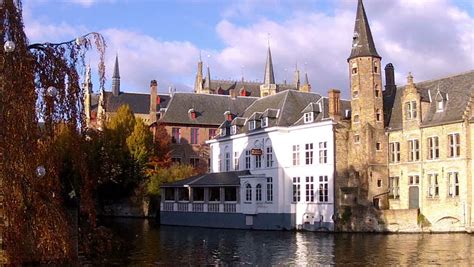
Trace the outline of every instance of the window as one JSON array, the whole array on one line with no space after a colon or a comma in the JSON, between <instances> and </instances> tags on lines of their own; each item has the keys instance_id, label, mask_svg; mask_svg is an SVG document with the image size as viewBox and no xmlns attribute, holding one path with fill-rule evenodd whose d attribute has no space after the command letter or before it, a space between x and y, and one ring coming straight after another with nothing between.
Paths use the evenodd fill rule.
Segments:
<instances>
[{"instance_id":1,"label":"window","mask_svg":"<svg viewBox=\"0 0 474 267\"><path fill-rule=\"evenodd\" d=\"M382 143L378 142L376 144L376 151L381 151L382 149L381 144Z\"/></svg>"},{"instance_id":2,"label":"window","mask_svg":"<svg viewBox=\"0 0 474 267\"><path fill-rule=\"evenodd\" d=\"M429 137L428 140L428 159L432 160L433 159L438 159L439 157L439 140L437 136L433 137Z\"/></svg>"},{"instance_id":3,"label":"window","mask_svg":"<svg viewBox=\"0 0 474 267\"><path fill-rule=\"evenodd\" d=\"M256 187L256 201L258 202L262 201L262 188L261 184L257 184Z\"/></svg>"},{"instance_id":4,"label":"window","mask_svg":"<svg viewBox=\"0 0 474 267\"><path fill-rule=\"evenodd\" d=\"M231 155L230 157L231 153L229 152L225 152L225 171L230 171L231 163Z\"/></svg>"},{"instance_id":5,"label":"window","mask_svg":"<svg viewBox=\"0 0 474 267\"><path fill-rule=\"evenodd\" d=\"M179 128L172 128L172 143L174 143L179 144L181 140L181 129Z\"/></svg>"},{"instance_id":6,"label":"window","mask_svg":"<svg viewBox=\"0 0 474 267\"><path fill-rule=\"evenodd\" d=\"M414 140L410 140L408 141L409 149L409 161L418 161L420 158L419 144L419 140L415 139Z\"/></svg>"},{"instance_id":7,"label":"window","mask_svg":"<svg viewBox=\"0 0 474 267\"><path fill-rule=\"evenodd\" d=\"M305 183L306 189L306 202L314 202L314 181L313 176L307 176L306 179L306 185Z\"/></svg>"},{"instance_id":8,"label":"window","mask_svg":"<svg viewBox=\"0 0 474 267\"><path fill-rule=\"evenodd\" d=\"M231 135L233 135L237 134L237 127L238 126L234 125L232 126L231 127Z\"/></svg>"},{"instance_id":9,"label":"window","mask_svg":"<svg viewBox=\"0 0 474 267\"><path fill-rule=\"evenodd\" d=\"M204 201L204 188L202 187L194 187L193 189L192 187L193 201Z\"/></svg>"},{"instance_id":10,"label":"window","mask_svg":"<svg viewBox=\"0 0 474 267\"><path fill-rule=\"evenodd\" d=\"M329 200L329 189L328 176L319 176L319 202L328 202Z\"/></svg>"},{"instance_id":11,"label":"window","mask_svg":"<svg viewBox=\"0 0 474 267\"><path fill-rule=\"evenodd\" d=\"M376 64L374 67L374 73L378 73L378 67Z\"/></svg>"},{"instance_id":12,"label":"window","mask_svg":"<svg viewBox=\"0 0 474 267\"><path fill-rule=\"evenodd\" d=\"M218 187L210 187L208 190L209 201L212 202L219 202L220 200L220 188Z\"/></svg>"},{"instance_id":13,"label":"window","mask_svg":"<svg viewBox=\"0 0 474 267\"><path fill-rule=\"evenodd\" d=\"M448 135L449 153L449 157L459 157L460 155L460 134L458 133L453 133L455 134L450 134Z\"/></svg>"},{"instance_id":14,"label":"window","mask_svg":"<svg viewBox=\"0 0 474 267\"><path fill-rule=\"evenodd\" d=\"M191 164L194 168L198 167L199 163L199 158L190 158L190 166Z\"/></svg>"},{"instance_id":15,"label":"window","mask_svg":"<svg viewBox=\"0 0 474 267\"><path fill-rule=\"evenodd\" d=\"M256 155L255 158L255 168L261 168L262 164L262 155Z\"/></svg>"},{"instance_id":16,"label":"window","mask_svg":"<svg viewBox=\"0 0 474 267\"><path fill-rule=\"evenodd\" d=\"M233 187L225 187L224 190L224 201L229 202L233 202L237 201L237 188Z\"/></svg>"},{"instance_id":17,"label":"window","mask_svg":"<svg viewBox=\"0 0 474 267\"><path fill-rule=\"evenodd\" d=\"M293 177L293 202L300 202L301 200L300 183L300 177Z\"/></svg>"},{"instance_id":18,"label":"window","mask_svg":"<svg viewBox=\"0 0 474 267\"><path fill-rule=\"evenodd\" d=\"M256 127L256 121L252 120L254 121L249 121L248 124L248 129L250 130L254 130Z\"/></svg>"},{"instance_id":19,"label":"window","mask_svg":"<svg viewBox=\"0 0 474 267\"><path fill-rule=\"evenodd\" d=\"M237 170L235 171L239 170L239 157L240 157L238 152L234 152L234 170Z\"/></svg>"},{"instance_id":20,"label":"window","mask_svg":"<svg viewBox=\"0 0 474 267\"><path fill-rule=\"evenodd\" d=\"M378 97L376 98L380 97L380 91L377 84L376 83L374 91L375 93L375 97Z\"/></svg>"},{"instance_id":21,"label":"window","mask_svg":"<svg viewBox=\"0 0 474 267\"><path fill-rule=\"evenodd\" d=\"M178 201L189 201L189 193L188 188L178 188Z\"/></svg>"},{"instance_id":22,"label":"window","mask_svg":"<svg viewBox=\"0 0 474 267\"><path fill-rule=\"evenodd\" d=\"M382 187L382 180L381 179L377 179L377 187L380 188Z\"/></svg>"},{"instance_id":23,"label":"window","mask_svg":"<svg viewBox=\"0 0 474 267\"><path fill-rule=\"evenodd\" d=\"M209 129L208 134L209 132L209 140L213 139L215 137L216 133L216 129Z\"/></svg>"},{"instance_id":24,"label":"window","mask_svg":"<svg viewBox=\"0 0 474 267\"><path fill-rule=\"evenodd\" d=\"M358 98L359 96L359 92L356 90L354 90L352 95L354 99L355 98Z\"/></svg>"},{"instance_id":25,"label":"window","mask_svg":"<svg viewBox=\"0 0 474 267\"><path fill-rule=\"evenodd\" d=\"M357 67L353 67L352 69L352 73L353 75L357 74L358 70L357 72Z\"/></svg>"},{"instance_id":26,"label":"window","mask_svg":"<svg viewBox=\"0 0 474 267\"><path fill-rule=\"evenodd\" d=\"M222 172L223 169L222 164L222 154L219 154L218 159L218 172Z\"/></svg>"},{"instance_id":27,"label":"window","mask_svg":"<svg viewBox=\"0 0 474 267\"><path fill-rule=\"evenodd\" d=\"M273 181L272 177L267 177L267 200L268 202L272 202L273 200Z\"/></svg>"},{"instance_id":28,"label":"window","mask_svg":"<svg viewBox=\"0 0 474 267\"><path fill-rule=\"evenodd\" d=\"M300 163L300 146L298 145L293 145L293 164L294 166L298 166Z\"/></svg>"},{"instance_id":29,"label":"window","mask_svg":"<svg viewBox=\"0 0 474 267\"><path fill-rule=\"evenodd\" d=\"M389 197L392 198L396 199L399 198L399 177L389 177Z\"/></svg>"},{"instance_id":30,"label":"window","mask_svg":"<svg viewBox=\"0 0 474 267\"><path fill-rule=\"evenodd\" d=\"M400 161L400 143L398 142L393 142L389 143L389 158L391 163L396 163Z\"/></svg>"},{"instance_id":31,"label":"window","mask_svg":"<svg viewBox=\"0 0 474 267\"><path fill-rule=\"evenodd\" d=\"M306 112L308 113L304 113L304 123L309 123L313 122L313 113L311 112Z\"/></svg>"},{"instance_id":32,"label":"window","mask_svg":"<svg viewBox=\"0 0 474 267\"><path fill-rule=\"evenodd\" d=\"M249 170L251 167L251 154L250 150L245 150L245 169Z\"/></svg>"},{"instance_id":33,"label":"window","mask_svg":"<svg viewBox=\"0 0 474 267\"><path fill-rule=\"evenodd\" d=\"M268 117L265 117L261 119L261 127L263 128L268 126Z\"/></svg>"},{"instance_id":34,"label":"window","mask_svg":"<svg viewBox=\"0 0 474 267\"><path fill-rule=\"evenodd\" d=\"M419 175L412 175L408 176L408 179L409 185L419 185Z\"/></svg>"},{"instance_id":35,"label":"window","mask_svg":"<svg viewBox=\"0 0 474 267\"><path fill-rule=\"evenodd\" d=\"M448 172L448 189L449 187L448 194L449 196L454 197L459 196L459 173L457 172Z\"/></svg>"},{"instance_id":36,"label":"window","mask_svg":"<svg viewBox=\"0 0 474 267\"><path fill-rule=\"evenodd\" d=\"M436 173L432 174L428 174L428 197L438 197L439 195L439 189L438 178L438 174Z\"/></svg>"},{"instance_id":37,"label":"window","mask_svg":"<svg viewBox=\"0 0 474 267\"><path fill-rule=\"evenodd\" d=\"M310 144L305 144L305 153L306 165L314 164L313 163L313 143L308 143Z\"/></svg>"},{"instance_id":38,"label":"window","mask_svg":"<svg viewBox=\"0 0 474 267\"><path fill-rule=\"evenodd\" d=\"M405 116L406 120L416 119L417 117L417 105L416 101L412 101L405 103Z\"/></svg>"},{"instance_id":39,"label":"window","mask_svg":"<svg viewBox=\"0 0 474 267\"><path fill-rule=\"evenodd\" d=\"M355 114L353 118L354 123L358 123L359 121L359 115Z\"/></svg>"},{"instance_id":40,"label":"window","mask_svg":"<svg viewBox=\"0 0 474 267\"><path fill-rule=\"evenodd\" d=\"M380 108L379 110L378 108L376 111L376 120L377 122L381 122L382 117L381 112Z\"/></svg>"},{"instance_id":41,"label":"window","mask_svg":"<svg viewBox=\"0 0 474 267\"><path fill-rule=\"evenodd\" d=\"M221 128L220 131L220 136L225 137L227 134L227 129L225 128Z\"/></svg>"},{"instance_id":42,"label":"window","mask_svg":"<svg viewBox=\"0 0 474 267\"><path fill-rule=\"evenodd\" d=\"M266 148L266 167L268 167L266 168L273 167L273 150L271 146L270 146Z\"/></svg>"},{"instance_id":43,"label":"window","mask_svg":"<svg viewBox=\"0 0 474 267\"><path fill-rule=\"evenodd\" d=\"M442 112L444 108L444 102L442 97L440 97L437 99L436 112Z\"/></svg>"},{"instance_id":44,"label":"window","mask_svg":"<svg viewBox=\"0 0 474 267\"><path fill-rule=\"evenodd\" d=\"M327 142L319 142L319 162L320 164L324 164L327 163Z\"/></svg>"},{"instance_id":45,"label":"window","mask_svg":"<svg viewBox=\"0 0 474 267\"><path fill-rule=\"evenodd\" d=\"M354 143L360 143L360 136L357 134L355 134L354 137Z\"/></svg>"},{"instance_id":46,"label":"window","mask_svg":"<svg viewBox=\"0 0 474 267\"><path fill-rule=\"evenodd\" d=\"M175 199L175 188L165 188L165 201L174 201Z\"/></svg>"},{"instance_id":47,"label":"window","mask_svg":"<svg viewBox=\"0 0 474 267\"><path fill-rule=\"evenodd\" d=\"M245 192L245 197L246 195L245 199L247 202L251 202L252 200L252 189L251 185L247 183L245 189L246 187Z\"/></svg>"},{"instance_id":48,"label":"window","mask_svg":"<svg viewBox=\"0 0 474 267\"><path fill-rule=\"evenodd\" d=\"M171 160L173 164L181 164L181 158L177 157L172 157Z\"/></svg>"},{"instance_id":49,"label":"window","mask_svg":"<svg viewBox=\"0 0 474 267\"><path fill-rule=\"evenodd\" d=\"M191 144L198 144L198 134L199 128L191 128L191 133L190 140Z\"/></svg>"}]
</instances>

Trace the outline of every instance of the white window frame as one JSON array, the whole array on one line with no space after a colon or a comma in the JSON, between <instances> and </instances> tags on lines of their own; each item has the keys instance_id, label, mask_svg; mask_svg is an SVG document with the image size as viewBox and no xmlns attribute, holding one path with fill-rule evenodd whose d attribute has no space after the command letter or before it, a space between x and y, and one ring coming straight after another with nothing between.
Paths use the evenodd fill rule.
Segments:
<instances>
[{"instance_id":1,"label":"white window frame","mask_svg":"<svg viewBox=\"0 0 474 267\"><path fill-rule=\"evenodd\" d=\"M329 201L329 179L327 175L323 175L319 176L318 202L321 203L328 203Z\"/></svg>"},{"instance_id":2,"label":"white window frame","mask_svg":"<svg viewBox=\"0 0 474 267\"><path fill-rule=\"evenodd\" d=\"M266 167L269 168L273 167L274 162L273 159L273 150L272 146L267 146L266 149Z\"/></svg>"},{"instance_id":3,"label":"white window frame","mask_svg":"<svg viewBox=\"0 0 474 267\"><path fill-rule=\"evenodd\" d=\"M248 182L245 187L245 202L247 202L251 203L252 201L252 187Z\"/></svg>"},{"instance_id":4,"label":"white window frame","mask_svg":"<svg viewBox=\"0 0 474 267\"><path fill-rule=\"evenodd\" d=\"M441 97L440 99L436 100L436 112L443 112L444 110L444 99Z\"/></svg>"},{"instance_id":5,"label":"white window frame","mask_svg":"<svg viewBox=\"0 0 474 267\"><path fill-rule=\"evenodd\" d=\"M248 123L248 128L251 132L251 130L255 130L256 128L256 121L254 120L250 121Z\"/></svg>"},{"instance_id":6,"label":"white window frame","mask_svg":"<svg viewBox=\"0 0 474 267\"><path fill-rule=\"evenodd\" d=\"M254 161L255 165L255 169L261 169L262 167L262 157L263 159L262 155L255 155L255 159Z\"/></svg>"},{"instance_id":7,"label":"white window frame","mask_svg":"<svg viewBox=\"0 0 474 267\"><path fill-rule=\"evenodd\" d=\"M448 155L449 158L456 158L460 157L461 151L461 147L460 134L458 133L450 133L452 134L448 134L448 144L449 148Z\"/></svg>"},{"instance_id":8,"label":"white window frame","mask_svg":"<svg viewBox=\"0 0 474 267\"><path fill-rule=\"evenodd\" d=\"M304 113L304 123L312 123L314 121L314 117L313 112L306 112L308 113Z\"/></svg>"},{"instance_id":9,"label":"white window frame","mask_svg":"<svg viewBox=\"0 0 474 267\"><path fill-rule=\"evenodd\" d=\"M428 197L432 198L437 197L439 197L439 177L438 173L428 173L427 177L428 183Z\"/></svg>"},{"instance_id":10,"label":"white window frame","mask_svg":"<svg viewBox=\"0 0 474 267\"><path fill-rule=\"evenodd\" d=\"M439 144L439 137L437 136L431 136L427 138L428 150L428 160L434 160L439 159L440 155Z\"/></svg>"},{"instance_id":11,"label":"white window frame","mask_svg":"<svg viewBox=\"0 0 474 267\"><path fill-rule=\"evenodd\" d=\"M328 153L327 142L319 142L319 163L322 164L326 164L328 161Z\"/></svg>"},{"instance_id":12,"label":"white window frame","mask_svg":"<svg viewBox=\"0 0 474 267\"><path fill-rule=\"evenodd\" d=\"M256 202L261 202L262 200L262 186L259 182L259 184L257 184L255 188L257 189L255 189L256 193Z\"/></svg>"},{"instance_id":13,"label":"white window frame","mask_svg":"<svg viewBox=\"0 0 474 267\"><path fill-rule=\"evenodd\" d=\"M460 193L459 182L459 172L455 171L449 171L448 173L447 171L448 183L448 196L453 198L458 197L459 197Z\"/></svg>"},{"instance_id":14,"label":"white window frame","mask_svg":"<svg viewBox=\"0 0 474 267\"><path fill-rule=\"evenodd\" d=\"M420 160L420 146L419 139L410 139L409 141L408 139L409 157L409 162L415 162Z\"/></svg>"},{"instance_id":15,"label":"white window frame","mask_svg":"<svg viewBox=\"0 0 474 267\"><path fill-rule=\"evenodd\" d=\"M313 143L308 143L306 144L305 145L305 165L312 165L314 161L314 147Z\"/></svg>"},{"instance_id":16,"label":"white window frame","mask_svg":"<svg viewBox=\"0 0 474 267\"><path fill-rule=\"evenodd\" d=\"M300 177L293 177L292 179L293 185L292 187L293 203L296 203L301 202L301 184Z\"/></svg>"},{"instance_id":17,"label":"white window frame","mask_svg":"<svg viewBox=\"0 0 474 267\"><path fill-rule=\"evenodd\" d=\"M238 152L234 152L234 169L235 171L239 170L240 164L239 165L239 160L240 156Z\"/></svg>"},{"instance_id":18,"label":"white window frame","mask_svg":"<svg viewBox=\"0 0 474 267\"><path fill-rule=\"evenodd\" d=\"M315 201L315 197L314 182L314 177L312 176L306 176L306 178L305 183L306 181L305 187L306 191L305 192L305 196L306 202L310 202L311 203Z\"/></svg>"},{"instance_id":19,"label":"white window frame","mask_svg":"<svg viewBox=\"0 0 474 267\"><path fill-rule=\"evenodd\" d=\"M293 149L292 154L292 160L293 166L299 166L300 164L300 145L293 145L292 148Z\"/></svg>"},{"instance_id":20,"label":"white window frame","mask_svg":"<svg viewBox=\"0 0 474 267\"><path fill-rule=\"evenodd\" d=\"M250 170L251 168L251 151L249 150L245 150L245 168L246 170Z\"/></svg>"},{"instance_id":21,"label":"white window frame","mask_svg":"<svg viewBox=\"0 0 474 267\"><path fill-rule=\"evenodd\" d=\"M265 117L261 119L261 127L263 128L268 127L268 117Z\"/></svg>"},{"instance_id":22,"label":"white window frame","mask_svg":"<svg viewBox=\"0 0 474 267\"><path fill-rule=\"evenodd\" d=\"M389 177L389 188L390 194L389 192L389 197L391 197L394 199L399 199L400 195L399 196L400 190L400 178L397 176L393 177Z\"/></svg>"},{"instance_id":23,"label":"white window frame","mask_svg":"<svg viewBox=\"0 0 474 267\"><path fill-rule=\"evenodd\" d=\"M408 113L404 115L406 120L411 120L416 119L418 114L417 113L417 101L413 100L411 101L409 101L405 102L405 110Z\"/></svg>"},{"instance_id":24,"label":"white window frame","mask_svg":"<svg viewBox=\"0 0 474 267\"><path fill-rule=\"evenodd\" d=\"M400 155L401 157L400 150L400 142L390 142L389 145L389 157L390 163L396 163L400 162Z\"/></svg>"},{"instance_id":25,"label":"white window frame","mask_svg":"<svg viewBox=\"0 0 474 267\"><path fill-rule=\"evenodd\" d=\"M273 178L271 177L267 177L267 189L266 193L267 197L266 201L269 202L273 202Z\"/></svg>"},{"instance_id":26,"label":"white window frame","mask_svg":"<svg viewBox=\"0 0 474 267\"><path fill-rule=\"evenodd\" d=\"M230 134L233 135L237 134L237 126L236 125L232 125L231 128Z\"/></svg>"}]
</instances>

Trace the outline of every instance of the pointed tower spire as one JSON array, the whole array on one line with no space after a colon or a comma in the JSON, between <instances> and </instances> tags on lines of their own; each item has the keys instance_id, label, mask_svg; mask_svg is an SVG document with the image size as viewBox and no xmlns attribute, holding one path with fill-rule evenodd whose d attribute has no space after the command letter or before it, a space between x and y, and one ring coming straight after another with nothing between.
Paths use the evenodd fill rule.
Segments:
<instances>
[{"instance_id":1,"label":"pointed tower spire","mask_svg":"<svg viewBox=\"0 0 474 267\"><path fill-rule=\"evenodd\" d=\"M120 92L120 76L119 69L118 54L116 54L116 56L114 68L114 72L112 78L112 92L114 96L118 96Z\"/></svg>"},{"instance_id":2,"label":"pointed tower spire","mask_svg":"<svg viewBox=\"0 0 474 267\"><path fill-rule=\"evenodd\" d=\"M207 67L207 71L206 76L204 83L204 89L205 93L210 93L211 83L210 69L208 65Z\"/></svg>"},{"instance_id":3,"label":"pointed tower spire","mask_svg":"<svg viewBox=\"0 0 474 267\"><path fill-rule=\"evenodd\" d=\"M350 57L347 59L349 60L356 57L371 56L381 58L378 54L376 50L375 46L371 32L366 14L362 0L358 1L357 13L355 23L353 39L352 49Z\"/></svg>"},{"instance_id":4,"label":"pointed tower spire","mask_svg":"<svg viewBox=\"0 0 474 267\"><path fill-rule=\"evenodd\" d=\"M201 55L201 51L199 57L197 72L194 87L194 92L197 93L202 93L203 87L203 64Z\"/></svg>"},{"instance_id":5,"label":"pointed tower spire","mask_svg":"<svg viewBox=\"0 0 474 267\"><path fill-rule=\"evenodd\" d=\"M267 58L266 62L264 80L264 84L275 84L275 80L273 67L270 46L268 46L267 54Z\"/></svg>"},{"instance_id":6,"label":"pointed tower spire","mask_svg":"<svg viewBox=\"0 0 474 267\"><path fill-rule=\"evenodd\" d=\"M311 92L311 85L310 85L307 72L305 72L304 82L300 89L299 90L303 92Z\"/></svg>"},{"instance_id":7,"label":"pointed tower spire","mask_svg":"<svg viewBox=\"0 0 474 267\"><path fill-rule=\"evenodd\" d=\"M297 61L295 65L294 81L294 85L296 90L299 90L300 86L300 73L298 68Z\"/></svg>"},{"instance_id":8,"label":"pointed tower spire","mask_svg":"<svg viewBox=\"0 0 474 267\"><path fill-rule=\"evenodd\" d=\"M86 127L90 127L91 109L91 98L92 90L91 71L90 65L88 64L86 68L84 81L83 85L84 99L84 112L86 120Z\"/></svg>"}]
</instances>

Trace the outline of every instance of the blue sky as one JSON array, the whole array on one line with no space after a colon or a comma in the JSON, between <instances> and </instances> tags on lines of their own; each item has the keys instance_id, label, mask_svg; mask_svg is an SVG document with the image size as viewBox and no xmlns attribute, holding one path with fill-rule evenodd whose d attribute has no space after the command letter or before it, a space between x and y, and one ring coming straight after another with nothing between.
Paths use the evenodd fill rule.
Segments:
<instances>
[{"instance_id":1,"label":"blue sky","mask_svg":"<svg viewBox=\"0 0 474 267\"><path fill-rule=\"evenodd\" d=\"M101 32L106 38L109 48L107 52L108 81L106 90L110 87L110 79L114 56L118 51L120 62L122 88L127 91L148 92L149 80L158 79L160 92L166 92L169 85L176 87L178 91L189 91L193 83L200 50L206 63L210 66L213 79L240 79L242 71L247 80L261 80L263 75L267 34L271 33L271 42L276 78L279 82L291 79L296 61L302 71L307 71L314 91L325 94L329 88L338 88L346 93L348 85L346 60L350 50L357 0L313 0L301 1L255 0L237 1L179 1L71 0L65 1L43 0L26 0L24 4L25 27L31 42L72 40L80 34L91 31ZM383 57L383 63L394 62L398 84L403 84L408 71L413 71L416 82L474 69L474 0L364 0L365 6L379 54ZM95 64L95 57L91 57L91 65Z\"/></svg>"}]
</instances>

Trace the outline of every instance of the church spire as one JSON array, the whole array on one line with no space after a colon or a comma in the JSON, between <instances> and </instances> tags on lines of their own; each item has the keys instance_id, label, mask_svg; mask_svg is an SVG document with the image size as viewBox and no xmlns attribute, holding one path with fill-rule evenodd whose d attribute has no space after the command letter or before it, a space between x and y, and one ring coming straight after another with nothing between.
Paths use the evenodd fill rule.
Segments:
<instances>
[{"instance_id":1,"label":"church spire","mask_svg":"<svg viewBox=\"0 0 474 267\"><path fill-rule=\"evenodd\" d=\"M381 58L378 54L376 50L375 46L371 32L366 14L362 0L358 1L357 13L355 23L353 39L352 49L350 57L347 59L349 60L356 57L371 56Z\"/></svg>"},{"instance_id":2,"label":"church spire","mask_svg":"<svg viewBox=\"0 0 474 267\"><path fill-rule=\"evenodd\" d=\"M299 71L297 63L295 65L294 81L294 85L296 90L299 90L300 86L300 71Z\"/></svg>"},{"instance_id":3,"label":"church spire","mask_svg":"<svg viewBox=\"0 0 474 267\"><path fill-rule=\"evenodd\" d=\"M211 83L210 69L208 65L207 67L207 71L205 80L204 85L204 89L206 93L210 93Z\"/></svg>"},{"instance_id":4,"label":"church spire","mask_svg":"<svg viewBox=\"0 0 474 267\"><path fill-rule=\"evenodd\" d=\"M114 68L114 72L112 78L112 92L114 96L118 96L120 92L120 75L119 70L118 53L116 56Z\"/></svg>"},{"instance_id":5,"label":"church spire","mask_svg":"<svg viewBox=\"0 0 474 267\"><path fill-rule=\"evenodd\" d=\"M273 67L270 47L268 44L267 56L264 79L264 84L275 84L275 80Z\"/></svg>"}]
</instances>

